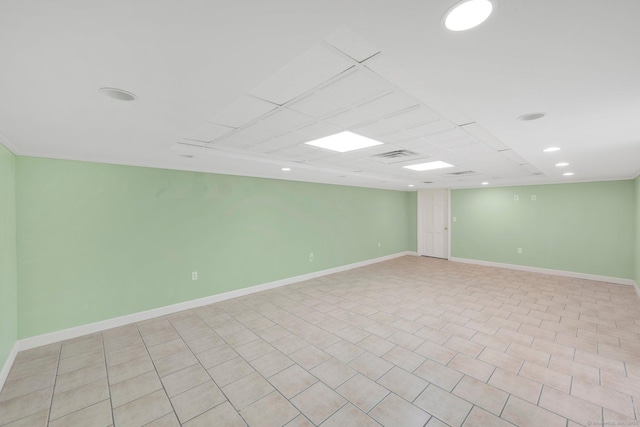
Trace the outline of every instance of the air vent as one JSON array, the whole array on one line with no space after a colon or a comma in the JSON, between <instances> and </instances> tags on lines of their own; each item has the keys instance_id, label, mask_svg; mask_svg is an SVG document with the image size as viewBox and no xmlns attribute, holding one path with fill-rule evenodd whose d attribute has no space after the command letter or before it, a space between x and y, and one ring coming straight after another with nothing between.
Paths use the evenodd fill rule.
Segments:
<instances>
[{"instance_id":1,"label":"air vent","mask_svg":"<svg viewBox=\"0 0 640 427\"><path fill-rule=\"evenodd\" d=\"M460 172L449 173L446 175L457 176L476 175L478 174L474 171L462 171Z\"/></svg>"},{"instance_id":2,"label":"air vent","mask_svg":"<svg viewBox=\"0 0 640 427\"><path fill-rule=\"evenodd\" d=\"M431 184L434 182L422 182L425 184Z\"/></svg>"},{"instance_id":3,"label":"air vent","mask_svg":"<svg viewBox=\"0 0 640 427\"><path fill-rule=\"evenodd\" d=\"M377 157L390 159L395 158L409 157L417 155L418 153L407 150L396 150L390 152L378 154L373 157Z\"/></svg>"}]
</instances>

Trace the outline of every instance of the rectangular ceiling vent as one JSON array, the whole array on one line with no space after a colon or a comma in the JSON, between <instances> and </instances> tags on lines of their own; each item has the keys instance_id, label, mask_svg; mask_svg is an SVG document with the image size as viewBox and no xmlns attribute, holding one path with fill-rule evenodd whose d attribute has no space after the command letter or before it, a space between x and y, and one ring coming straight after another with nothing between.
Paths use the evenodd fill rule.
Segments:
<instances>
[{"instance_id":1,"label":"rectangular ceiling vent","mask_svg":"<svg viewBox=\"0 0 640 427\"><path fill-rule=\"evenodd\" d=\"M388 158L386 159L398 158L409 157L417 155L418 153L412 151L406 150L402 149L404 150L397 150L384 153L378 154L372 157Z\"/></svg>"},{"instance_id":2,"label":"rectangular ceiling vent","mask_svg":"<svg viewBox=\"0 0 640 427\"><path fill-rule=\"evenodd\" d=\"M463 171L459 172L448 173L445 175L454 176L463 176L478 175L478 173L474 171Z\"/></svg>"}]
</instances>

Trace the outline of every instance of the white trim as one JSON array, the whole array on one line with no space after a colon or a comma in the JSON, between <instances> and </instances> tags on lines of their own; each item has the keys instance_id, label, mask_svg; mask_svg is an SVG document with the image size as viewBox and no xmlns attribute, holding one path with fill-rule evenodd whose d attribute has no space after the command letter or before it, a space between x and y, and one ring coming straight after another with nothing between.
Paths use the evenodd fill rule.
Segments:
<instances>
[{"instance_id":1,"label":"white trim","mask_svg":"<svg viewBox=\"0 0 640 427\"><path fill-rule=\"evenodd\" d=\"M634 288L635 286L635 291L638 297L640 298L640 288L637 282L634 281L633 284Z\"/></svg>"},{"instance_id":2,"label":"white trim","mask_svg":"<svg viewBox=\"0 0 640 427\"><path fill-rule=\"evenodd\" d=\"M19 350L19 342L16 342L13 347L6 360L0 372L0 390L2 390L8 376L17 354Z\"/></svg>"},{"instance_id":3,"label":"white trim","mask_svg":"<svg viewBox=\"0 0 640 427\"><path fill-rule=\"evenodd\" d=\"M105 330L137 322L222 301L307 280L388 260L403 256L417 254L410 251L406 251L389 255L350 264L275 281L197 299L119 317L27 338L18 341L17 346L20 351L29 349Z\"/></svg>"},{"instance_id":4,"label":"white trim","mask_svg":"<svg viewBox=\"0 0 640 427\"><path fill-rule=\"evenodd\" d=\"M456 262L480 265L501 268L524 271L538 273L582 279L591 280L623 285L630 285L636 287L636 292L639 292L634 280L630 279L614 277L567 271L519 265L511 264L480 260L452 257L451 261Z\"/></svg>"}]
</instances>

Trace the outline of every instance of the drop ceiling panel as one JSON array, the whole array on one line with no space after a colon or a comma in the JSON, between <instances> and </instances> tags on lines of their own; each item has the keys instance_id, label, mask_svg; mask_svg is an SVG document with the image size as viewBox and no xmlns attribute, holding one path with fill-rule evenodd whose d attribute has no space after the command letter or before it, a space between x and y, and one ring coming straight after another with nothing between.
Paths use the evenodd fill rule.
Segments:
<instances>
[{"instance_id":1,"label":"drop ceiling panel","mask_svg":"<svg viewBox=\"0 0 640 427\"><path fill-rule=\"evenodd\" d=\"M325 41L341 51L355 60L361 62L380 52L359 35L354 32L347 27L343 26L324 39Z\"/></svg>"},{"instance_id":2,"label":"drop ceiling panel","mask_svg":"<svg viewBox=\"0 0 640 427\"><path fill-rule=\"evenodd\" d=\"M215 143L214 145L218 146L238 148L242 148L253 145L257 143L268 139L272 136L282 131L263 122L258 122L245 128L243 128Z\"/></svg>"},{"instance_id":3,"label":"drop ceiling panel","mask_svg":"<svg viewBox=\"0 0 640 427\"><path fill-rule=\"evenodd\" d=\"M327 96L343 104L348 105L358 104L376 97L391 90L391 86L381 79L372 77L364 71L356 69L356 70L345 75L327 86L322 88L321 92Z\"/></svg>"},{"instance_id":4,"label":"drop ceiling panel","mask_svg":"<svg viewBox=\"0 0 640 427\"><path fill-rule=\"evenodd\" d=\"M231 127L238 128L252 121L277 108L277 105L251 96L245 95L217 114L212 118L211 122Z\"/></svg>"},{"instance_id":5,"label":"drop ceiling panel","mask_svg":"<svg viewBox=\"0 0 640 427\"><path fill-rule=\"evenodd\" d=\"M369 117L363 114L361 114L353 110L348 110L332 116L325 119L326 122L345 128L350 128L366 122L370 121Z\"/></svg>"},{"instance_id":6,"label":"drop ceiling panel","mask_svg":"<svg viewBox=\"0 0 640 427\"><path fill-rule=\"evenodd\" d=\"M279 150L301 144L307 141L307 137L301 134L294 132L290 132L285 134L273 137L267 140L262 141L255 145L247 148L248 151L266 153Z\"/></svg>"},{"instance_id":7,"label":"drop ceiling panel","mask_svg":"<svg viewBox=\"0 0 640 427\"><path fill-rule=\"evenodd\" d=\"M454 128L433 134L423 136L424 139L430 142L440 144L444 144L451 141L464 139L469 141L469 143L475 142L470 136L458 127L454 127ZM422 125L427 128L431 125ZM443 124L443 127L447 127L449 125ZM434 125L438 122L432 122Z\"/></svg>"},{"instance_id":8,"label":"drop ceiling panel","mask_svg":"<svg viewBox=\"0 0 640 427\"><path fill-rule=\"evenodd\" d=\"M423 137L436 134L442 132L453 130L456 126L450 122L440 119L442 120L438 120L420 125L407 129L407 133L408 132L417 136L421 136Z\"/></svg>"},{"instance_id":9,"label":"drop ceiling panel","mask_svg":"<svg viewBox=\"0 0 640 427\"><path fill-rule=\"evenodd\" d=\"M284 131L287 131L294 128L298 128L311 123L315 120L308 116L286 108L282 108L274 113L269 115L260 121L260 123L270 127Z\"/></svg>"},{"instance_id":10,"label":"drop ceiling panel","mask_svg":"<svg viewBox=\"0 0 640 427\"><path fill-rule=\"evenodd\" d=\"M282 105L324 83L332 78L354 66L352 61L334 52L327 47L319 44L302 54L286 65L252 91L250 94L278 105Z\"/></svg>"},{"instance_id":11,"label":"drop ceiling panel","mask_svg":"<svg viewBox=\"0 0 640 427\"><path fill-rule=\"evenodd\" d=\"M232 128L211 123L205 123L187 135L185 139L196 141L206 142L210 142L234 130Z\"/></svg>"},{"instance_id":12,"label":"drop ceiling panel","mask_svg":"<svg viewBox=\"0 0 640 427\"><path fill-rule=\"evenodd\" d=\"M378 140L384 143L400 143L411 140L417 140L416 136L403 131L400 131L389 134L382 135L378 137Z\"/></svg>"},{"instance_id":13,"label":"drop ceiling panel","mask_svg":"<svg viewBox=\"0 0 640 427\"><path fill-rule=\"evenodd\" d=\"M470 124L462 126L463 129L470 134L486 144L499 151L509 149L502 141L482 127L479 123L471 123Z\"/></svg>"},{"instance_id":14,"label":"drop ceiling panel","mask_svg":"<svg viewBox=\"0 0 640 427\"><path fill-rule=\"evenodd\" d=\"M395 91L358 106L357 111L372 118L380 118L403 110L409 108L418 104L418 101L414 98L400 91Z\"/></svg>"},{"instance_id":15,"label":"drop ceiling panel","mask_svg":"<svg viewBox=\"0 0 640 427\"><path fill-rule=\"evenodd\" d=\"M442 147L446 149L458 149L464 151L466 147L474 145L480 143L470 138L465 136L465 137L439 142L437 144ZM489 147L485 146L486 147L490 149ZM428 139L428 137L424 139Z\"/></svg>"},{"instance_id":16,"label":"drop ceiling panel","mask_svg":"<svg viewBox=\"0 0 640 427\"><path fill-rule=\"evenodd\" d=\"M424 106L419 106L417 107L408 109L385 118L385 120L399 127L404 128L412 127L424 123L432 122L440 119L440 116L430 109Z\"/></svg>"},{"instance_id":17,"label":"drop ceiling panel","mask_svg":"<svg viewBox=\"0 0 640 427\"><path fill-rule=\"evenodd\" d=\"M328 151L319 149L306 145L299 145L272 152L272 154L278 157L298 161L310 162L322 159L336 157L336 154Z\"/></svg>"},{"instance_id":18,"label":"drop ceiling panel","mask_svg":"<svg viewBox=\"0 0 640 427\"><path fill-rule=\"evenodd\" d=\"M333 99L321 93L317 92L304 97L289 104L287 104L287 108L299 112L317 119L319 119L329 115L335 114L347 107L347 105L340 103Z\"/></svg>"},{"instance_id":19,"label":"drop ceiling panel","mask_svg":"<svg viewBox=\"0 0 640 427\"><path fill-rule=\"evenodd\" d=\"M298 129L296 130L303 135L308 137L307 142L316 139L336 134L343 131L343 128L328 123L320 122L316 122L312 124Z\"/></svg>"},{"instance_id":20,"label":"drop ceiling panel","mask_svg":"<svg viewBox=\"0 0 640 427\"><path fill-rule=\"evenodd\" d=\"M391 134L398 132L398 129L382 121L378 121L362 126L349 129L354 133L371 138L377 140L380 136L384 135Z\"/></svg>"},{"instance_id":21,"label":"drop ceiling panel","mask_svg":"<svg viewBox=\"0 0 640 427\"><path fill-rule=\"evenodd\" d=\"M527 163L527 161L512 150L503 150L499 152L507 158L517 164L521 165Z\"/></svg>"},{"instance_id":22,"label":"drop ceiling panel","mask_svg":"<svg viewBox=\"0 0 640 427\"><path fill-rule=\"evenodd\" d=\"M451 147L453 151L469 159L473 159L484 156L491 155L495 155L497 152L490 147L482 143L474 143L458 147Z\"/></svg>"}]
</instances>

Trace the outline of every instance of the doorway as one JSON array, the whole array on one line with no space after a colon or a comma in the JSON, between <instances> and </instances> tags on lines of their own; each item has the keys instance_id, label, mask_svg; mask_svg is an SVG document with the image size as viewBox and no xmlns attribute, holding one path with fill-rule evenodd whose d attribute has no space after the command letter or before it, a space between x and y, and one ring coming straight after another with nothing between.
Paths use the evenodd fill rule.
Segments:
<instances>
[{"instance_id":1,"label":"doorway","mask_svg":"<svg viewBox=\"0 0 640 427\"><path fill-rule=\"evenodd\" d=\"M443 190L419 190L417 202L418 212L417 211L418 221L417 227L418 233L418 255L447 259L449 258L449 190L445 189Z\"/></svg>"}]
</instances>

